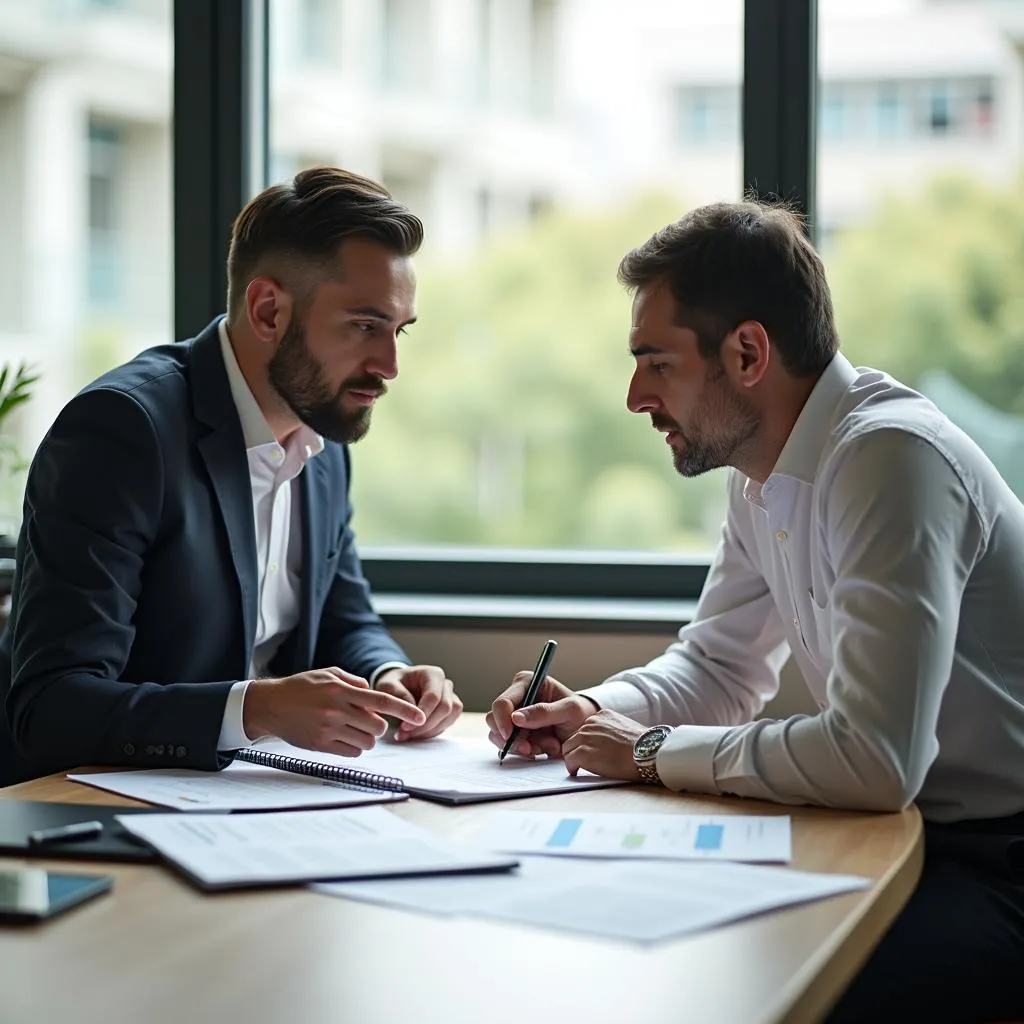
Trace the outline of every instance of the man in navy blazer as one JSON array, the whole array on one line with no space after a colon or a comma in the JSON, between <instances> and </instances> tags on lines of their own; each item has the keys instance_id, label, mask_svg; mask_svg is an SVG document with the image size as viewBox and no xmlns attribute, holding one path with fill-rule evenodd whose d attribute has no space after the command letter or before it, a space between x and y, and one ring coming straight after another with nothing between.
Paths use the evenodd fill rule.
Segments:
<instances>
[{"instance_id":1,"label":"man in navy blazer","mask_svg":"<svg viewBox=\"0 0 1024 1024\"><path fill-rule=\"evenodd\" d=\"M420 221L376 183L334 168L317 168L257 195L235 221L228 264L230 311L191 340L148 350L89 385L64 408L37 451L28 479L9 622L0 641L0 685L11 735L0 737L0 775L5 783L83 764L216 769L231 761L232 751L270 734L306 748L354 756L371 747L387 726L384 714L398 718L400 740L436 735L457 718L462 705L440 667L412 666L375 613L357 556L351 524L349 444L367 432L371 408L397 373L397 336L414 320L415 282L411 261L423 238Z\"/></svg>"}]
</instances>

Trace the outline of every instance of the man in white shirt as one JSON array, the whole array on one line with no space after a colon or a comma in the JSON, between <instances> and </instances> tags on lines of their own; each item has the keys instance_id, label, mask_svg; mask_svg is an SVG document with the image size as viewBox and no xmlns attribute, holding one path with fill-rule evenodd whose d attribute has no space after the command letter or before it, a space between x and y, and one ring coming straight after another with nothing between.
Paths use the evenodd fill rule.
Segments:
<instances>
[{"instance_id":1,"label":"man in white shirt","mask_svg":"<svg viewBox=\"0 0 1024 1024\"><path fill-rule=\"evenodd\" d=\"M825 272L797 217L783 209L742 202L698 208L623 258L618 276L635 293L630 346L636 362L626 404L664 434L678 472L686 477L729 466L727 522L694 619L662 656L577 694L548 678L536 706L521 710L523 675L495 702L489 717L492 740L500 746L515 724L524 730L515 752L565 757L566 767L683 790L870 811L898 811L916 800L926 821L926 865L917 893L834 1012L834 1021L984 1021L1024 1016L1024 592L1024 508L980 449L922 396L875 370L856 369L840 354ZM777 721L755 718L778 689L779 669L790 651L818 705L818 714Z\"/></svg>"},{"instance_id":2,"label":"man in white shirt","mask_svg":"<svg viewBox=\"0 0 1024 1024\"><path fill-rule=\"evenodd\" d=\"M11 733L0 736L0 775L5 783L83 764L215 768L228 764L235 749L271 735L306 748L354 757L373 746L394 716L399 741L436 735L453 722L463 707L441 667L411 664L373 609L351 528L349 444L365 435L373 406L397 373L397 339L415 319L415 278L411 259L422 241L421 221L377 183L335 168L314 168L255 197L235 220L228 262L228 313L188 341L149 350L88 386L66 406L39 447L28 478L10 620L0 642L0 685Z\"/></svg>"}]
</instances>

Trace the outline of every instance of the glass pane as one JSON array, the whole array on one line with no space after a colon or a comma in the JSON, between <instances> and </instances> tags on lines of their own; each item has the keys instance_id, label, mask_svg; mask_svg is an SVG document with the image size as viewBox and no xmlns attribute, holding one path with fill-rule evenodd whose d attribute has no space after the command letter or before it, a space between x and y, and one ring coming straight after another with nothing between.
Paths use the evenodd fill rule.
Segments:
<instances>
[{"instance_id":1,"label":"glass pane","mask_svg":"<svg viewBox=\"0 0 1024 1024\"><path fill-rule=\"evenodd\" d=\"M633 362L626 351L630 299L614 278L621 255L693 205L741 194L742 4L737 0L712 4L698 0L364 0L271 0L271 176L276 182L316 162L339 165L380 180L424 219L427 240L419 258L419 320L402 344L400 376L377 411L371 433L353 449L356 525L363 543L707 551L715 543L724 502L722 474L683 482L647 419L628 414L623 401ZM314 61L309 57L310 17L331 28Z\"/></svg>"},{"instance_id":2,"label":"glass pane","mask_svg":"<svg viewBox=\"0 0 1024 1024\"><path fill-rule=\"evenodd\" d=\"M926 2L922 0L820 0L820 74L822 85L818 160L819 235L832 286L843 349L854 362L881 368L922 391L981 445L1019 495L1024 496L1024 104L1024 0L983 3ZM836 96L846 97L843 118L836 115Z\"/></svg>"},{"instance_id":3,"label":"glass pane","mask_svg":"<svg viewBox=\"0 0 1024 1024\"><path fill-rule=\"evenodd\" d=\"M0 0L0 305L0 362L13 368L2 387L10 388L14 367L26 360L39 375L31 399L0 420L0 533L9 534L17 527L24 477L15 464L28 459L61 408L85 383L146 347L171 340L172 305L170 111L172 51L170 0Z\"/></svg>"}]
</instances>

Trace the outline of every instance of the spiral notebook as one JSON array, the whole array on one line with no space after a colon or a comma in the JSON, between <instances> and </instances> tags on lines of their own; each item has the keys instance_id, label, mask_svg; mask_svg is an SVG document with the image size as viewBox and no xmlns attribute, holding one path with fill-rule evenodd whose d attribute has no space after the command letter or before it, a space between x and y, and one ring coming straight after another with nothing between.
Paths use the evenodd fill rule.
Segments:
<instances>
[{"instance_id":1,"label":"spiral notebook","mask_svg":"<svg viewBox=\"0 0 1024 1024\"><path fill-rule=\"evenodd\" d=\"M509 758L499 765L496 748L486 741L439 737L431 740L412 742L379 741L374 748L355 759L303 750L277 740L238 751L237 760L335 783L341 783L378 791L406 794L444 804L462 804L601 788L626 784L581 771L576 777L569 774L562 760Z\"/></svg>"}]
</instances>

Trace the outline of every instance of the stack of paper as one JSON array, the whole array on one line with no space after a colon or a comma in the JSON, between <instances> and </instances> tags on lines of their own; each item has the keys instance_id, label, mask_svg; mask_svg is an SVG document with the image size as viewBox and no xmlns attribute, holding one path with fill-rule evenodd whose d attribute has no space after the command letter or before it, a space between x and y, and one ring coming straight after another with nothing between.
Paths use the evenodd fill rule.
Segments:
<instances>
[{"instance_id":1,"label":"stack of paper","mask_svg":"<svg viewBox=\"0 0 1024 1024\"><path fill-rule=\"evenodd\" d=\"M655 942L704 930L774 909L868 887L869 880L849 876L808 874L787 869L737 864L658 861L603 861L546 857L525 857L515 873L491 876L321 884L314 886L319 892L407 909L450 915L469 915L638 942Z\"/></svg>"},{"instance_id":2,"label":"stack of paper","mask_svg":"<svg viewBox=\"0 0 1024 1024\"><path fill-rule=\"evenodd\" d=\"M379 807L353 810L330 810L241 815L193 815L165 814L118 816L119 822L127 831L151 845L201 887L210 889L296 882L317 879L358 878L507 870L517 865L516 859L449 843Z\"/></svg>"},{"instance_id":3,"label":"stack of paper","mask_svg":"<svg viewBox=\"0 0 1024 1024\"><path fill-rule=\"evenodd\" d=\"M158 769L117 772L67 773L69 779L149 803L185 811L247 811L289 809L305 807L343 807L407 799L407 794L327 781L236 761L219 773L187 769Z\"/></svg>"}]
</instances>

